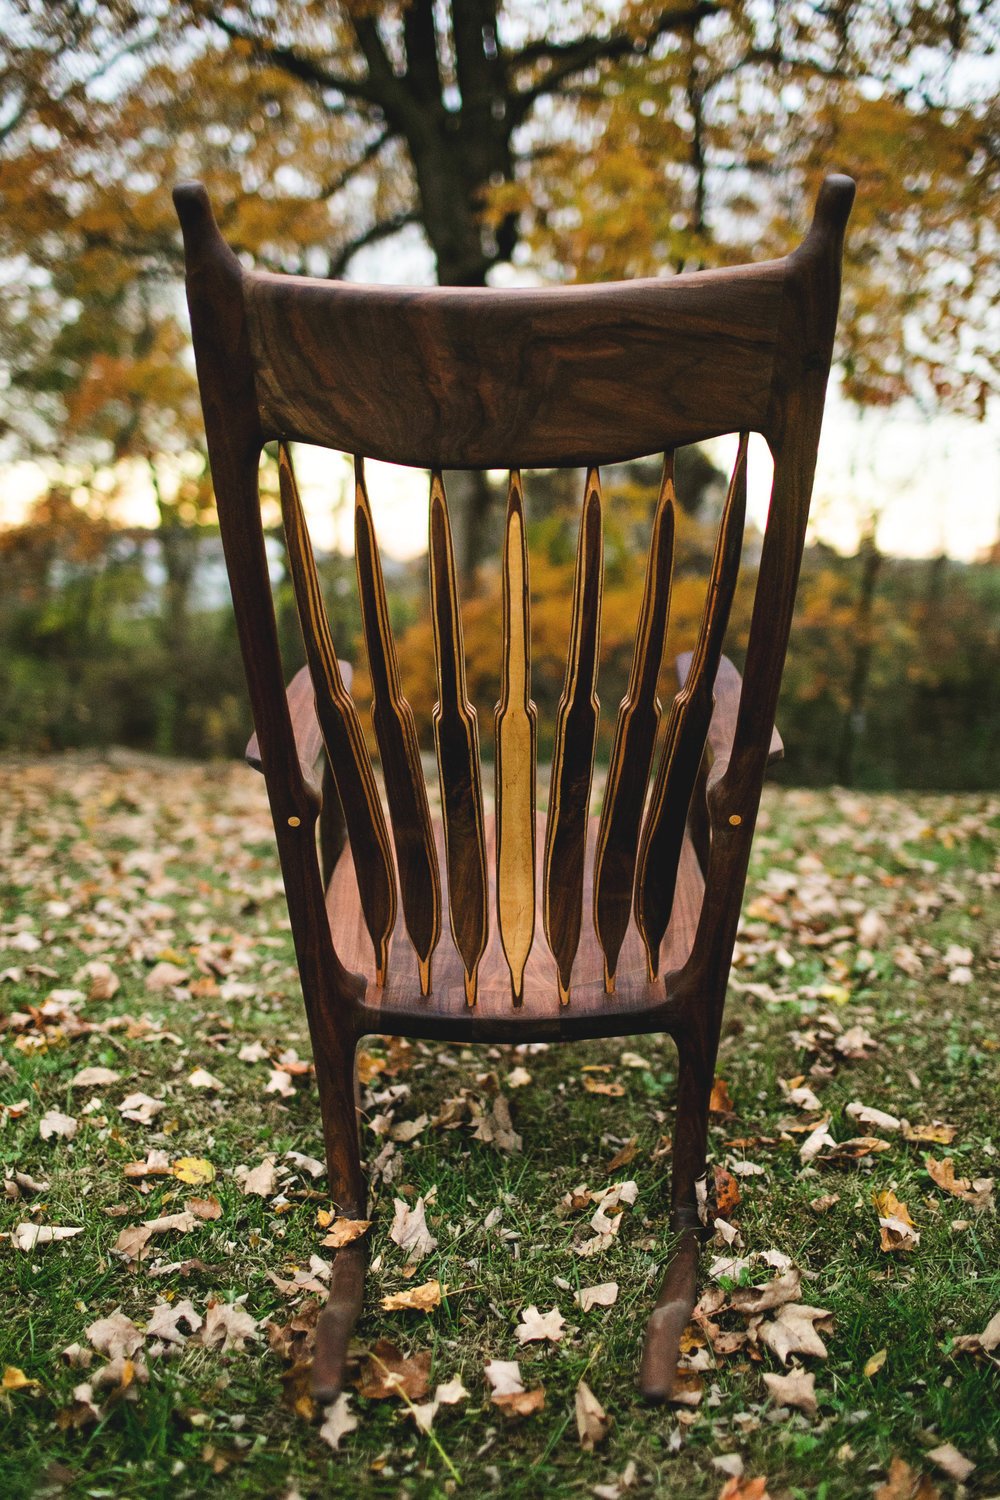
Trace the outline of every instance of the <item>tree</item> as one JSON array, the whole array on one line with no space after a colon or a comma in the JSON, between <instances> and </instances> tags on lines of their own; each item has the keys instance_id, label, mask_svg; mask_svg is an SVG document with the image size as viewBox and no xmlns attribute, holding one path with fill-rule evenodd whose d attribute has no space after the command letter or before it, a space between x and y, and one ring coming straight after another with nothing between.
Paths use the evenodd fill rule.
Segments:
<instances>
[{"instance_id":1,"label":"tree","mask_svg":"<svg viewBox=\"0 0 1000 1500\"><path fill-rule=\"evenodd\" d=\"M9 351L4 441L8 452L45 449L113 458L188 447L199 431L190 372L179 360L183 321L175 291L180 255L166 188L182 176L206 180L229 240L261 266L336 276L352 272L363 249L419 227L441 281L477 286L511 259L548 275L585 279L699 268L786 249L798 233L819 176L831 167L853 172L861 189L849 244L842 345L846 390L859 401L886 403L906 394L981 415L996 384L1000 111L983 65L1000 37L1000 14L981 0L670 0L666 3L570 1L556 9L514 0L302 0L290 5L202 0L91 0L91 4L6 0L0 66L6 102L0 109L2 309Z\"/></svg>"}]
</instances>

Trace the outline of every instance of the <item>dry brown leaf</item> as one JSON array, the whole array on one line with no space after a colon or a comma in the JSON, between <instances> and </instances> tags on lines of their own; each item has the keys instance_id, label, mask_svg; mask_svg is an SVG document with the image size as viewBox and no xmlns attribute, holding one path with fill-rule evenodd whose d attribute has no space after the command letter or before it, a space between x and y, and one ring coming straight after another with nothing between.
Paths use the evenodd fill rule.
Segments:
<instances>
[{"instance_id":1,"label":"dry brown leaf","mask_svg":"<svg viewBox=\"0 0 1000 1500\"><path fill-rule=\"evenodd\" d=\"M925 1156L925 1168L937 1186L942 1190L979 1209L991 1207L994 1178L982 1178L971 1181L966 1178L957 1178L954 1170L953 1159L949 1156L938 1162L930 1155Z\"/></svg>"},{"instance_id":2,"label":"dry brown leaf","mask_svg":"<svg viewBox=\"0 0 1000 1500\"><path fill-rule=\"evenodd\" d=\"M184 1206L185 1210L201 1220L208 1221L216 1221L222 1216L222 1206L219 1200L213 1196L206 1198L195 1197L185 1200Z\"/></svg>"},{"instance_id":3,"label":"dry brown leaf","mask_svg":"<svg viewBox=\"0 0 1000 1500\"><path fill-rule=\"evenodd\" d=\"M156 1115L166 1107L165 1101L155 1099L141 1091L137 1091L127 1096L118 1106L119 1111L125 1119L142 1124L150 1124Z\"/></svg>"},{"instance_id":4,"label":"dry brown leaf","mask_svg":"<svg viewBox=\"0 0 1000 1500\"><path fill-rule=\"evenodd\" d=\"M198 1067L189 1076L187 1082L192 1087L217 1092L223 1089L223 1083L204 1068Z\"/></svg>"},{"instance_id":5,"label":"dry brown leaf","mask_svg":"<svg viewBox=\"0 0 1000 1500\"><path fill-rule=\"evenodd\" d=\"M811 1416L817 1413L818 1407L815 1392L815 1374L795 1366L787 1375L765 1373L763 1377L769 1396L779 1405L798 1408Z\"/></svg>"},{"instance_id":6,"label":"dry brown leaf","mask_svg":"<svg viewBox=\"0 0 1000 1500\"><path fill-rule=\"evenodd\" d=\"M846 1106L845 1113L863 1126L891 1132L899 1131L901 1127L901 1121L896 1117L874 1107L865 1105L859 1101L853 1101Z\"/></svg>"},{"instance_id":7,"label":"dry brown leaf","mask_svg":"<svg viewBox=\"0 0 1000 1500\"><path fill-rule=\"evenodd\" d=\"M144 1337L131 1319L118 1309L106 1317L96 1320L87 1328L85 1336L96 1351L110 1359L120 1357L130 1357L141 1349Z\"/></svg>"},{"instance_id":8,"label":"dry brown leaf","mask_svg":"<svg viewBox=\"0 0 1000 1500\"><path fill-rule=\"evenodd\" d=\"M589 1073L584 1075L582 1082L585 1091L592 1094L610 1097L621 1097L626 1093L624 1085L616 1081L604 1082L595 1078Z\"/></svg>"},{"instance_id":9,"label":"dry brown leaf","mask_svg":"<svg viewBox=\"0 0 1000 1500\"><path fill-rule=\"evenodd\" d=\"M494 1393L491 1399L493 1404L497 1406L507 1418L525 1418L543 1410L545 1405L545 1393L543 1385L529 1390L504 1394Z\"/></svg>"},{"instance_id":10,"label":"dry brown leaf","mask_svg":"<svg viewBox=\"0 0 1000 1500\"><path fill-rule=\"evenodd\" d=\"M103 1087L119 1081L121 1074L109 1068L98 1066L84 1067L70 1081L70 1087L91 1088Z\"/></svg>"},{"instance_id":11,"label":"dry brown leaf","mask_svg":"<svg viewBox=\"0 0 1000 1500\"><path fill-rule=\"evenodd\" d=\"M327 1248L338 1248L351 1243L358 1239L367 1232L371 1225L371 1220L337 1217L332 1222L332 1226L320 1244Z\"/></svg>"},{"instance_id":12,"label":"dry brown leaf","mask_svg":"<svg viewBox=\"0 0 1000 1500\"><path fill-rule=\"evenodd\" d=\"M1000 1310L990 1320L981 1334L961 1335L954 1340L952 1352L973 1353L981 1353L993 1359L993 1363L1000 1365Z\"/></svg>"},{"instance_id":13,"label":"dry brown leaf","mask_svg":"<svg viewBox=\"0 0 1000 1500\"><path fill-rule=\"evenodd\" d=\"M484 1374L494 1396L523 1392L524 1388L520 1373L519 1362L513 1361L490 1360L485 1367Z\"/></svg>"},{"instance_id":14,"label":"dry brown leaf","mask_svg":"<svg viewBox=\"0 0 1000 1500\"><path fill-rule=\"evenodd\" d=\"M786 1365L791 1354L804 1354L823 1359L827 1358L827 1350L814 1325L833 1317L829 1311L795 1303L787 1303L781 1307L774 1321L760 1323L754 1330L758 1340L768 1346Z\"/></svg>"},{"instance_id":15,"label":"dry brown leaf","mask_svg":"<svg viewBox=\"0 0 1000 1500\"><path fill-rule=\"evenodd\" d=\"M793 1302L798 1296L801 1289L801 1271L793 1269L765 1283L748 1288L737 1288L731 1294L730 1305L737 1311L747 1315L754 1315Z\"/></svg>"},{"instance_id":16,"label":"dry brown leaf","mask_svg":"<svg viewBox=\"0 0 1000 1500\"><path fill-rule=\"evenodd\" d=\"M146 977L146 988L154 992L159 992L177 986L186 984L189 977L186 971L174 963L167 961L158 962Z\"/></svg>"},{"instance_id":17,"label":"dry brown leaf","mask_svg":"<svg viewBox=\"0 0 1000 1500\"><path fill-rule=\"evenodd\" d=\"M637 1153L637 1137L633 1136L611 1159L606 1165L605 1170L606 1175L611 1175L623 1167L631 1163Z\"/></svg>"},{"instance_id":18,"label":"dry brown leaf","mask_svg":"<svg viewBox=\"0 0 1000 1500\"><path fill-rule=\"evenodd\" d=\"M326 1408L323 1422L319 1430L319 1437L336 1452L343 1437L358 1428L358 1417L348 1409L351 1398L350 1392L341 1392L336 1401Z\"/></svg>"},{"instance_id":19,"label":"dry brown leaf","mask_svg":"<svg viewBox=\"0 0 1000 1500\"><path fill-rule=\"evenodd\" d=\"M874 1202L879 1218L881 1251L889 1253L911 1251L919 1245L920 1236L914 1225L907 1208L890 1189L874 1195Z\"/></svg>"},{"instance_id":20,"label":"dry brown leaf","mask_svg":"<svg viewBox=\"0 0 1000 1500\"><path fill-rule=\"evenodd\" d=\"M237 1168L236 1175L243 1178L243 1195L250 1196L271 1197L277 1190L277 1178L276 1157L269 1155L257 1166L248 1170Z\"/></svg>"},{"instance_id":21,"label":"dry brown leaf","mask_svg":"<svg viewBox=\"0 0 1000 1500\"><path fill-rule=\"evenodd\" d=\"M869 1359L864 1365L863 1374L870 1379L876 1374L885 1366L887 1359L887 1348L882 1348L873 1355Z\"/></svg>"},{"instance_id":22,"label":"dry brown leaf","mask_svg":"<svg viewBox=\"0 0 1000 1500\"><path fill-rule=\"evenodd\" d=\"M618 1283L610 1282L580 1289L574 1296L574 1300L584 1313L595 1307L610 1307L616 1303L619 1292Z\"/></svg>"},{"instance_id":23,"label":"dry brown leaf","mask_svg":"<svg viewBox=\"0 0 1000 1500\"><path fill-rule=\"evenodd\" d=\"M436 1248L438 1241L431 1233L426 1222L425 1199L419 1196L412 1210L402 1198L394 1198L394 1220L390 1230L390 1239L407 1253L411 1263L418 1261Z\"/></svg>"},{"instance_id":24,"label":"dry brown leaf","mask_svg":"<svg viewBox=\"0 0 1000 1500\"><path fill-rule=\"evenodd\" d=\"M505 1097L497 1093L487 1111L476 1105L476 1127L473 1133L473 1138L487 1144L495 1144L500 1150L513 1153L521 1151L523 1143L522 1138L513 1128L509 1105Z\"/></svg>"},{"instance_id":25,"label":"dry brown leaf","mask_svg":"<svg viewBox=\"0 0 1000 1500\"><path fill-rule=\"evenodd\" d=\"M957 1127L940 1121L935 1120L929 1123L913 1125L904 1120L902 1124L902 1133L904 1138L911 1141L933 1143L947 1145L952 1143L957 1133Z\"/></svg>"},{"instance_id":26,"label":"dry brown leaf","mask_svg":"<svg viewBox=\"0 0 1000 1500\"><path fill-rule=\"evenodd\" d=\"M39 1135L44 1141L55 1137L70 1140L77 1134L78 1122L76 1118L53 1109L46 1112L39 1122Z\"/></svg>"},{"instance_id":27,"label":"dry brown leaf","mask_svg":"<svg viewBox=\"0 0 1000 1500\"><path fill-rule=\"evenodd\" d=\"M714 1169L714 1177L716 1201L718 1212L721 1217L728 1220L741 1202L741 1196L737 1180L724 1166L716 1165Z\"/></svg>"},{"instance_id":28,"label":"dry brown leaf","mask_svg":"<svg viewBox=\"0 0 1000 1500\"><path fill-rule=\"evenodd\" d=\"M729 1093L727 1081L721 1077L716 1077L713 1082L709 1103L710 1113L718 1115L731 1116L735 1113L733 1104Z\"/></svg>"},{"instance_id":29,"label":"dry brown leaf","mask_svg":"<svg viewBox=\"0 0 1000 1500\"><path fill-rule=\"evenodd\" d=\"M219 1347L224 1351L245 1349L247 1339L256 1338L259 1324L239 1303L212 1302L207 1303L204 1325L199 1334L199 1340L207 1348Z\"/></svg>"},{"instance_id":30,"label":"dry brown leaf","mask_svg":"<svg viewBox=\"0 0 1000 1500\"><path fill-rule=\"evenodd\" d=\"M355 1384L360 1395L366 1399L383 1400L404 1395L414 1402L422 1400L428 1392L431 1357L431 1350L425 1350L411 1356L404 1356L398 1346L386 1339L379 1339L366 1357L359 1377Z\"/></svg>"},{"instance_id":31,"label":"dry brown leaf","mask_svg":"<svg viewBox=\"0 0 1000 1500\"><path fill-rule=\"evenodd\" d=\"M562 1340L565 1321L555 1305L547 1314L541 1314L534 1303L521 1312L521 1322L515 1331L519 1344L537 1341L546 1341L557 1343Z\"/></svg>"},{"instance_id":32,"label":"dry brown leaf","mask_svg":"<svg viewBox=\"0 0 1000 1500\"><path fill-rule=\"evenodd\" d=\"M940 1492L930 1479L914 1470L901 1458L897 1456L892 1459L887 1480L874 1492L874 1500L940 1500Z\"/></svg>"},{"instance_id":33,"label":"dry brown leaf","mask_svg":"<svg viewBox=\"0 0 1000 1500\"><path fill-rule=\"evenodd\" d=\"M192 1212L184 1211L149 1220L137 1225L128 1226L120 1232L115 1247L116 1251L130 1260L140 1260L151 1237L165 1232L174 1231L185 1233L197 1227L198 1221Z\"/></svg>"},{"instance_id":34,"label":"dry brown leaf","mask_svg":"<svg viewBox=\"0 0 1000 1500\"><path fill-rule=\"evenodd\" d=\"M944 1443L927 1452L926 1457L938 1468L959 1484L964 1484L976 1467L975 1463L968 1459L952 1443Z\"/></svg>"},{"instance_id":35,"label":"dry brown leaf","mask_svg":"<svg viewBox=\"0 0 1000 1500\"><path fill-rule=\"evenodd\" d=\"M727 1480L719 1494L718 1500L770 1500L767 1488L767 1482L766 1477L749 1478L742 1476L733 1476Z\"/></svg>"},{"instance_id":36,"label":"dry brown leaf","mask_svg":"<svg viewBox=\"0 0 1000 1500\"><path fill-rule=\"evenodd\" d=\"M577 1429L581 1448L589 1453L608 1436L611 1424L611 1419L588 1385L581 1379L578 1384L575 1395L575 1410Z\"/></svg>"},{"instance_id":37,"label":"dry brown leaf","mask_svg":"<svg viewBox=\"0 0 1000 1500\"><path fill-rule=\"evenodd\" d=\"M39 1245L69 1239L84 1232L82 1228L42 1225L24 1222L15 1226L10 1235L11 1242L14 1248L23 1251L31 1251Z\"/></svg>"},{"instance_id":38,"label":"dry brown leaf","mask_svg":"<svg viewBox=\"0 0 1000 1500\"><path fill-rule=\"evenodd\" d=\"M448 1289L443 1289L439 1280L434 1279L414 1288L382 1297L382 1308L387 1311L408 1310L427 1312L434 1310L441 1305L442 1296Z\"/></svg>"},{"instance_id":39,"label":"dry brown leaf","mask_svg":"<svg viewBox=\"0 0 1000 1500\"><path fill-rule=\"evenodd\" d=\"M168 1153L160 1149L151 1149L148 1153L145 1161L135 1161L124 1164L123 1173L128 1178L141 1178L152 1175L170 1175L172 1171Z\"/></svg>"}]
</instances>

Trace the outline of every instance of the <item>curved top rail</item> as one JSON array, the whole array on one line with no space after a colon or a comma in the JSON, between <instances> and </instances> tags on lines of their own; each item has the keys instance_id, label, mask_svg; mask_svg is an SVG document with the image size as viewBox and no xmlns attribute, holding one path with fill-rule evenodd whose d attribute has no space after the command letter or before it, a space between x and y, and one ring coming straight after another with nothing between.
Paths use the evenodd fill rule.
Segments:
<instances>
[{"instance_id":1,"label":"curved top rail","mask_svg":"<svg viewBox=\"0 0 1000 1500\"><path fill-rule=\"evenodd\" d=\"M820 191L810 232L799 248L784 260L664 278L551 288L496 289L380 287L244 271L218 231L204 187L188 183L175 190L190 276L205 268L240 281L262 435L311 442L398 463L434 468L576 465L621 461L735 430L770 431L775 385L782 385L782 315L787 282L839 260L841 240L854 191L850 178L830 177Z\"/></svg>"}]
</instances>

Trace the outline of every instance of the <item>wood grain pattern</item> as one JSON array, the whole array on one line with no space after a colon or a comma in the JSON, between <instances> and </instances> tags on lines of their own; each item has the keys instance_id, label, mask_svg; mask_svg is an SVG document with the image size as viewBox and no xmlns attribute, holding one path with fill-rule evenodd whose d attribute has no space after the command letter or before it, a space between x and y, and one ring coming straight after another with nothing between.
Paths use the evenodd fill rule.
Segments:
<instances>
[{"instance_id":1,"label":"wood grain pattern","mask_svg":"<svg viewBox=\"0 0 1000 1500\"><path fill-rule=\"evenodd\" d=\"M656 691L668 626L675 525L675 500L672 453L665 455L663 475L652 529L643 594L629 679L618 713L598 836L594 897L594 924L605 955L605 985L609 993L614 992L617 961L631 910L640 827L661 710Z\"/></svg>"},{"instance_id":2,"label":"wood grain pattern","mask_svg":"<svg viewBox=\"0 0 1000 1500\"><path fill-rule=\"evenodd\" d=\"M535 814L537 709L530 696L530 598L522 484L518 470L510 473L502 571L502 657L501 694L495 710L495 764L497 920L502 944L509 965L514 1005L520 1005L523 998L523 976L535 929Z\"/></svg>"},{"instance_id":3,"label":"wood grain pattern","mask_svg":"<svg viewBox=\"0 0 1000 1500\"><path fill-rule=\"evenodd\" d=\"M431 478L429 562L437 689L433 720L440 779L452 932L464 962L466 1002L471 1008L476 1002L478 963L486 945L488 930L487 872L480 774L480 762L477 713L467 696L464 651L450 522L442 476L435 471Z\"/></svg>"},{"instance_id":4,"label":"wood grain pattern","mask_svg":"<svg viewBox=\"0 0 1000 1500\"><path fill-rule=\"evenodd\" d=\"M396 889L392 853L377 787L358 713L342 679L288 448L283 443L279 450L279 479L282 511L290 569L310 673L316 693L316 709L347 828L350 848L356 865L366 922L373 946L379 982L384 982L389 940L396 914Z\"/></svg>"},{"instance_id":5,"label":"wood grain pattern","mask_svg":"<svg viewBox=\"0 0 1000 1500\"><path fill-rule=\"evenodd\" d=\"M720 525L703 616L691 671L671 707L661 756L641 840L635 889L636 918L646 944L651 977L656 975L660 942L668 921L674 893L678 852L682 845L690 802L705 748L713 706L712 692L740 566L746 503L746 464L748 436L742 433Z\"/></svg>"},{"instance_id":6,"label":"wood grain pattern","mask_svg":"<svg viewBox=\"0 0 1000 1500\"><path fill-rule=\"evenodd\" d=\"M599 657L600 621L603 584L603 519L599 473L588 469L580 526L572 606L572 620L564 685L557 710L544 859L544 930L557 965L562 1003L569 1002L571 972L580 937L583 889L583 864L596 737L600 706L596 686Z\"/></svg>"},{"instance_id":7,"label":"wood grain pattern","mask_svg":"<svg viewBox=\"0 0 1000 1500\"><path fill-rule=\"evenodd\" d=\"M388 461L430 468L497 468L614 463L765 423L782 299L783 263L772 263L605 285L504 289L372 287L258 273L245 275L245 292L262 425L267 436L284 436Z\"/></svg>"},{"instance_id":8,"label":"wood grain pattern","mask_svg":"<svg viewBox=\"0 0 1000 1500\"><path fill-rule=\"evenodd\" d=\"M381 760L396 851L402 909L406 928L418 957L421 993L427 995L431 985L431 958L441 932L441 886L413 712L403 693L379 553L364 476L363 459L355 457L355 552L364 635L372 685L372 720Z\"/></svg>"},{"instance_id":9,"label":"wood grain pattern","mask_svg":"<svg viewBox=\"0 0 1000 1500\"><path fill-rule=\"evenodd\" d=\"M511 1005L510 971L499 932L494 923L478 969L478 1002L473 1010L466 1005L463 961L448 925L448 893L445 887L443 933L435 958L435 984L429 1000L418 999L417 959L398 925L391 940L388 979L382 988L369 979L361 1002L363 1009L357 1024L362 1032L397 1032L454 1041L482 1040L511 1041L628 1034L633 1030L668 1030L674 1014L671 985L649 984L643 943L632 919L622 945L615 1001L610 1004L603 985L603 956L590 923L585 924L573 966L571 1005L561 1005L556 962L544 941L534 942L524 972L522 1006ZM338 952L349 967L371 972L370 946L361 914L353 864L345 851L336 867L328 898L333 936ZM684 843L674 909L660 955L661 970L667 974L679 972L687 960L702 904L704 884L691 843ZM585 906L590 909L598 819L590 818L587 825L583 888ZM544 813L536 814L536 925L541 930ZM484 815L490 902L496 899L495 816ZM437 845L444 857L444 830L440 819L433 818Z\"/></svg>"}]
</instances>

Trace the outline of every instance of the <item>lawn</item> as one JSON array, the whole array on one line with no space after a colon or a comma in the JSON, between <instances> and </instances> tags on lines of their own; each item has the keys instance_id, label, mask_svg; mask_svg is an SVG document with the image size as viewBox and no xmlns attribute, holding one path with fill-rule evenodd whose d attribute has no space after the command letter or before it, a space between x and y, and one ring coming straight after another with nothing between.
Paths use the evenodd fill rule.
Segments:
<instances>
[{"instance_id":1,"label":"lawn","mask_svg":"<svg viewBox=\"0 0 1000 1500\"><path fill-rule=\"evenodd\" d=\"M246 769L81 758L5 764L0 971L0 1147L7 1186L0 1223L0 1496L510 1496L881 1496L883 1500L1000 1492L997 1331L978 1342L1000 1307L1000 1255L991 1185L997 1163L999 801L982 796L877 796L768 788L763 809L720 1055L711 1137L716 1235L703 1256L701 1314L689 1331L685 1405L646 1409L634 1394L639 1343L667 1252L666 1211L675 1063L668 1039L471 1050L370 1038L362 1055L365 1155L375 1171L373 1253L355 1389L329 1419L311 1409L301 1372L337 1226L316 1158L321 1149L308 1048L262 784ZM526 1396L495 1400L484 1372L489 1361L517 1361ZM416 1261L389 1230L419 1220L421 1199L432 1246ZM574 1409L581 1379L595 1397L583 1446ZM382 1304L419 1288L428 1311ZM580 1307L580 1290L615 1285L596 1306ZM405 1393L378 1397L398 1363Z\"/></svg>"}]
</instances>

